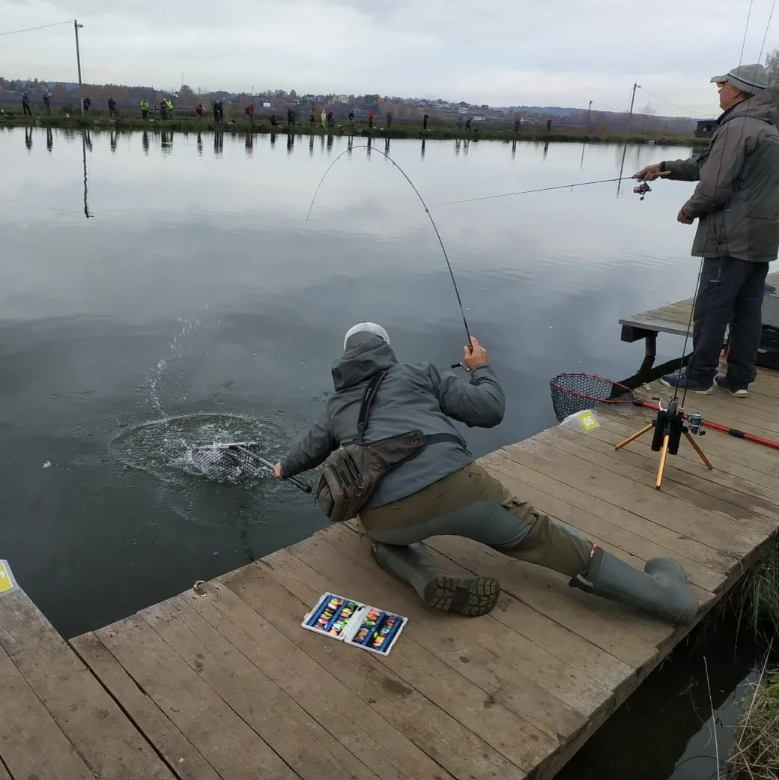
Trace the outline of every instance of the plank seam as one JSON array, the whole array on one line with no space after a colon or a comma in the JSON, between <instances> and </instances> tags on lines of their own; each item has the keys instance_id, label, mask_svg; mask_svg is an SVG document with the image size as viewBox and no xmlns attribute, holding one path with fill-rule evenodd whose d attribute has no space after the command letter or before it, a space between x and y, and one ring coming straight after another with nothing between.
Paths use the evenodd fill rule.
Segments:
<instances>
[{"instance_id":1,"label":"plank seam","mask_svg":"<svg viewBox=\"0 0 779 780\"><path fill-rule=\"evenodd\" d=\"M451 771L442 764L432 755L426 749L423 743L402 731L390 721L361 695L349 688L352 693L359 698L376 713L402 734L434 763L439 767L442 772L450 777L454 777ZM298 596L287 589L283 582L273 576L272 568L264 564L264 558L251 562L248 566L255 567L262 572L266 572L273 579L274 583L287 592L306 609L307 605ZM272 625L278 631L289 640L295 642L283 630L278 628L251 604L242 599L247 606L255 612L264 620ZM334 675L313 656L308 653L303 647L296 645L301 652L305 653L307 657L327 674ZM238 597L243 598L229 584L223 581L223 576L216 579L222 586L227 588ZM430 702L432 706L439 707L434 702ZM288 551L289 547L281 549ZM425 699L430 700L420 693Z\"/></svg>"},{"instance_id":2,"label":"plank seam","mask_svg":"<svg viewBox=\"0 0 779 780\"><path fill-rule=\"evenodd\" d=\"M91 668L87 660L69 640L67 644L80 659L90 673L97 681L137 731L172 773L176 777L180 780L185 780L173 764L169 761L145 733L138 723L111 690ZM159 711L172 727L181 733L176 726L159 707L138 682L96 635L95 637L105 649L117 662L140 691ZM196 747L192 745L193 749L211 766L210 762L204 757ZM192 744L185 735L181 734L183 739ZM217 775L222 776L212 767Z\"/></svg>"},{"instance_id":3,"label":"plank seam","mask_svg":"<svg viewBox=\"0 0 779 780\"><path fill-rule=\"evenodd\" d=\"M291 772L293 777L300 778L300 776L283 756L281 756L275 748L267 742L251 724L247 722L239 712L227 701L222 696L203 676L197 675L199 679L203 681L227 707L231 711L246 725ZM139 611L135 616L136 618L144 621L154 633L158 637L168 646L177 657L181 659L188 668L193 669L186 660L154 627ZM234 648L245 658L246 657L238 648ZM188 625L186 627L187 631L192 632Z\"/></svg>"}]
</instances>

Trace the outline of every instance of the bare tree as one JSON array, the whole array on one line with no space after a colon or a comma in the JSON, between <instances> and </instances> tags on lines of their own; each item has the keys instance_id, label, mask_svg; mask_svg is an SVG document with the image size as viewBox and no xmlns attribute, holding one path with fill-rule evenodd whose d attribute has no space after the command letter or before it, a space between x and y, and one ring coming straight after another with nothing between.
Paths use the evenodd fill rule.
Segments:
<instances>
[{"instance_id":1,"label":"bare tree","mask_svg":"<svg viewBox=\"0 0 779 780\"><path fill-rule=\"evenodd\" d=\"M641 132L644 132L646 128L651 130L654 123L654 118L657 112L655 108L648 101L641 112L642 117L641 124Z\"/></svg>"},{"instance_id":2,"label":"bare tree","mask_svg":"<svg viewBox=\"0 0 779 780\"><path fill-rule=\"evenodd\" d=\"M768 54L766 58L766 67L768 71L769 85L773 87L779 87L779 48L778 48Z\"/></svg>"}]
</instances>

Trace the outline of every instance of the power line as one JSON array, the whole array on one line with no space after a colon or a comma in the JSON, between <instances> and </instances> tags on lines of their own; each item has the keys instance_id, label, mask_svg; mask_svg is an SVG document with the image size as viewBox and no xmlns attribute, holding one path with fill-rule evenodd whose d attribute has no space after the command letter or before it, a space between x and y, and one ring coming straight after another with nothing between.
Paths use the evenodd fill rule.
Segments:
<instances>
[{"instance_id":1,"label":"power line","mask_svg":"<svg viewBox=\"0 0 779 780\"><path fill-rule=\"evenodd\" d=\"M670 102L658 96L646 89L647 88L642 87L642 91L648 95L661 102L667 105L678 109L682 111L689 112L693 114L697 114L702 113L697 111L691 112L689 107L682 107L676 104Z\"/></svg>"},{"instance_id":2,"label":"power line","mask_svg":"<svg viewBox=\"0 0 779 780\"><path fill-rule=\"evenodd\" d=\"M34 27L17 30L2 32L0 32L0 36L3 36L39 30L62 25L68 24L72 24L72 20L67 20L67 21Z\"/></svg>"}]
</instances>

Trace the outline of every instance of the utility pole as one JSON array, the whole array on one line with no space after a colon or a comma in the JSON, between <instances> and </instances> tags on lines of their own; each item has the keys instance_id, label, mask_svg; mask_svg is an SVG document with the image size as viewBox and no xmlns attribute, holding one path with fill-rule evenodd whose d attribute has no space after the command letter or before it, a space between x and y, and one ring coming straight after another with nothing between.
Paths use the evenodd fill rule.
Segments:
<instances>
[{"instance_id":1,"label":"utility pole","mask_svg":"<svg viewBox=\"0 0 779 780\"><path fill-rule=\"evenodd\" d=\"M642 88L636 83L634 83L632 93L631 103L630 105L628 125L628 130L632 129L632 118L635 96L637 88Z\"/></svg>"},{"instance_id":2,"label":"utility pole","mask_svg":"<svg viewBox=\"0 0 779 780\"><path fill-rule=\"evenodd\" d=\"M74 18L74 24L76 47L79 87L79 98L82 118L84 114L84 108L82 88L82 79L80 58L79 39L78 30L84 26L78 23Z\"/></svg>"},{"instance_id":3,"label":"utility pole","mask_svg":"<svg viewBox=\"0 0 779 780\"><path fill-rule=\"evenodd\" d=\"M587 113L586 122L587 127L589 127L591 106L592 106L593 101L591 99L589 102Z\"/></svg>"}]
</instances>

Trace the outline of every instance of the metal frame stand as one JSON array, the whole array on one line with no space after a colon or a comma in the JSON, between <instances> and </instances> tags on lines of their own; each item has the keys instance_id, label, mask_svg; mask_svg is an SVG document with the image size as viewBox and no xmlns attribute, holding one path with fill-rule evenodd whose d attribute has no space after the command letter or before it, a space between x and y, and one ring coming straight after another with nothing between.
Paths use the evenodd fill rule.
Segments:
<instances>
[{"instance_id":1,"label":"metal frame stand","mask_svg":"<svg viewBox=\"0 0 779 780\"><path fill-rule=\"evenodd\" d=\"M672 400L667 408L663 410L661 402L656 419L615 446L615 450L620 450L654 428L652 444L652 450L660 453L660 460L656 477L655 488L659 490L662 484L668 454L677 455L683 434L709 470L713 470L713 466L693 437L693 434L700 436L705 435L702 416L698 413L691 415L689 421L685 421L683 412L678 406L676 401Z\"/></svg>"}]
</instances>

